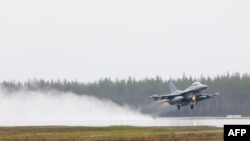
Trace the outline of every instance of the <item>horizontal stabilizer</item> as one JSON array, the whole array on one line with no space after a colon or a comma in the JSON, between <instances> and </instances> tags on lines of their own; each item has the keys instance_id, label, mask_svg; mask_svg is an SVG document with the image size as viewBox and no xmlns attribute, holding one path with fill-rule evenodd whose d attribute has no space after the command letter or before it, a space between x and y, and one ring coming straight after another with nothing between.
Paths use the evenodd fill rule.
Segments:
<instances>
[{"instance_id":1,"label":"horizontal stabilizer","mask_svg":"<svg viewBox=\"0 0 250 141\"><path fill-rule=\"evenodd\" d=\"M169 100L167 99L162 99L164 100L159 100L154 103L157 103L169 102Z\"/></svg>"},{"instance_id":2,"label":"horizontal stabilizer","mask_svg":"<svg viewBox=\"0 0 250 141\"><path fill-rule=\"evenodd\" d=\"M148 95L148 99L152 99L151 98L155 100L153 101L156 101L160 99L160 95L159 97L156 93L155 95L149 96Z\"/></svg>"}]
</instances>

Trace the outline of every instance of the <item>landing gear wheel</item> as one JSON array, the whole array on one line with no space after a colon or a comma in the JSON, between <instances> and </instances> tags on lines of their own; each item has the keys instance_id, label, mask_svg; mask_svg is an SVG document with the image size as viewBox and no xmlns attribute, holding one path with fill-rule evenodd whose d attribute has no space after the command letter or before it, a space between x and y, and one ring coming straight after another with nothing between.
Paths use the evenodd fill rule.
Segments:
<instances>
[{"instance_id":1,"label":"landing gear wheel","mask_svg":"<svg viewBox=\"0 0 250 141\"><path fill-rule=\"evenodd\" d=\"M177 109L180 110L180 105L177 105Z\"/></svg>"},{"instance_id":2,"label":"landing gear wheel","mask_svg":"<svg viewBox=\"0 0 250 141\"><path fill-rule=\"evenodd\" d=\"M193 109L194 105L190 105L192 106L189 108Z\"/></svg>"}]
</instances>

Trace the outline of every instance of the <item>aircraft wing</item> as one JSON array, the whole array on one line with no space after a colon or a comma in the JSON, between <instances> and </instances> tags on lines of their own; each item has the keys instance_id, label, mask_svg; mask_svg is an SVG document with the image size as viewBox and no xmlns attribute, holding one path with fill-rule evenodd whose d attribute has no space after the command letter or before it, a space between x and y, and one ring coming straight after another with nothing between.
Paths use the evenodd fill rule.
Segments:
<instances>
[{"instance_id":1,"label":"aircraft wing","mask_svg":"<svg viewBox=\"0 0 250 141\"><path fill-rule=\"evenodd\" d=\"M197 101L202 101L203 100L212 98L220 94L218 93L210 94L200 93L202 94L197 97Z\"/></svg>"},{"instance_id":2,"label":"aircraft wing","mask_svg":"<svg viewBox=\"0 0 250 141\"><path fill-rule=\"evenodd\" d=\"M209 94L201 93L201 96L206 96L210 98L214 97L218 95L219 95L219 93Z\"/></svg>"},{"instance_id":3,"label":"aircraft wing","mask_svg":"<svg viewBox=\"0 0 250 141\"><path fill-rule=\"evenodd\" d=\"M156 103L164 102L168 102L168 100L174 97L179 96L181 95L179 94L172 94L160 95L154 94L156 95L149 96L148 99L152 99L150 98L155 99L153 100L158 102Z\"/></svg>"},{"instance_id":4,"label":"aircraft wing","mask_svg":"<svg viewBox=\"0 0 250 141\"><path fill-rule=\"evenodd\" d=\"M192 93L192 91L186 90L183 91L178 94L179 95L185 96L187 94Z\"/></svg>"}]
</instances>

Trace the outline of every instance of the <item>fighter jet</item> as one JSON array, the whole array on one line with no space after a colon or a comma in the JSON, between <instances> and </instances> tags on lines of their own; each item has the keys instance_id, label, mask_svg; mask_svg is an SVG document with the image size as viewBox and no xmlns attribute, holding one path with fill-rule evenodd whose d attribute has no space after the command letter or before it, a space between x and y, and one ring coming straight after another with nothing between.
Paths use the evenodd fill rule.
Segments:
<instances>
[{"instance_id":1,"label":"fighter jet","mask_svg":"<svg viewBox=\"0 0 250 141\"><path fill-rule=\"evenodd\" d=\"M219 93L209 94L202 93L202 91L208 88L208 86L200 83L201 82L195 82L190 86L184 90L177 90L172 80L170 79L168 82L171 93L169 94L162 95L158 95L156 94L148 97L149 99L153 98L156 103L167 102L171 105L177 105L177 109L180 110L180 107L190 105L190 108L193 109L194 105L197 105L197 102L208 99L212 98L215 96L219 95Z\"/></svg>"}]
</instances>

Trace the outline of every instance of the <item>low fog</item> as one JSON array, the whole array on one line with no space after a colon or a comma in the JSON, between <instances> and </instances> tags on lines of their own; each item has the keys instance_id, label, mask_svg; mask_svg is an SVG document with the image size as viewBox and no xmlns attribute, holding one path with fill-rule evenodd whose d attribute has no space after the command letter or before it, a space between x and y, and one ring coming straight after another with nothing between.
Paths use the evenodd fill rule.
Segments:
<instances>
[{"instance_id":1,"label":"low fog","mask_svg":"<svg viewBox=\"0 0 250 141\"><path fill-rule=\"evenodd\" d=\"M128 105L121 106L107 99L99 99L95 97L86 95L82 95L80 96L73 93L66 93L55 91L44 92L23 90L12 93L2 90L0 90L0 125L21 125L44 124L55 125L59 123L62 124L70 124L70 122L92 121L109 120L115 121L120 120L135 120L150 119L150 116L143 114L137 109L131 109Z\"/></svg>"}]
</instances>

